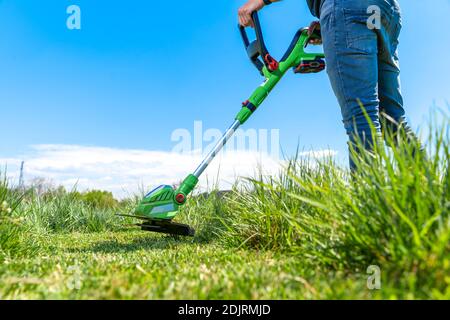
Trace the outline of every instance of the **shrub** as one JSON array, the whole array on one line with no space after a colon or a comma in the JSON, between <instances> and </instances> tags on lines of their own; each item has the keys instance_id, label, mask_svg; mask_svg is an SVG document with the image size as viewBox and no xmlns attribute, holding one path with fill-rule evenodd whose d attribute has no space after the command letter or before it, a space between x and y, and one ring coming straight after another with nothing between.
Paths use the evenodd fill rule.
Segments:
<instances>
[{"instance_id":1,"label":"shrub","mask_svg":"<svg viewBox=\"0 0 450 320\"><path fill-rule=\"evenodd\" d=\"M85 193L81 195L81 199L86 203L94 207L95 208L102 209L106 209L117 208L119 202L114 198L112 193L110 192L97 190L93 190Z\"/></svg>"}]
</instances>

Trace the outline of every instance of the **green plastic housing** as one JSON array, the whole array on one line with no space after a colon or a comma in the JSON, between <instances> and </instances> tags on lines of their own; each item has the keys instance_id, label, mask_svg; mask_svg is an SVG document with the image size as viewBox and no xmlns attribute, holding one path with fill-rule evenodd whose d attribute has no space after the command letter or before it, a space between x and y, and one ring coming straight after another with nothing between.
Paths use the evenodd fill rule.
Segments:
<instances>
[{"instance_id":1,"label":"green plastic housing","mask_svg":"<svg viewBox=\"0 0 450 320\"><path fill-rule=\"evenodd\" d=\"M135 215L151 219L160 219L169 220L173 218L178 212L179 206L174 199L175 193L174 189L168 185L162 185L151 192L147 194L138 206L135 211Z\"/></svg>"},{"instance_id":2,"label":"green plastic housing","mask_svg":"<svg viewBox=\"0 0 450 320\"><path fill-rule=\"evenodd\" d=\"M198 183L198 178L192 174L189 174L175 192L175 196L182 194L184 197L184 201L179 204L183 204L186 202L187 196L191 193Z\"/></svg>"},{"instance_id":3,"label":"green plastic housing","mask_svg":"<svg viewBox=\"0 0 450 320\"><path fill-rule=\"evenodd\" d=\"M296 44L287 58L279 63L279 68L272 72L268 70L266 66L263 67L263 73L265 80L252 94L248 100L256 109L260 106L288 70L297 66L302 62L314 60L318 58L325 58L324 53L312 53L304 52L310 38L307 29L305 29L300 36ZM239 121L242 125L248 120L254 111L252 111L244 105L243 107L236 116L235 119Z\"/></svg>"}]
</instances>

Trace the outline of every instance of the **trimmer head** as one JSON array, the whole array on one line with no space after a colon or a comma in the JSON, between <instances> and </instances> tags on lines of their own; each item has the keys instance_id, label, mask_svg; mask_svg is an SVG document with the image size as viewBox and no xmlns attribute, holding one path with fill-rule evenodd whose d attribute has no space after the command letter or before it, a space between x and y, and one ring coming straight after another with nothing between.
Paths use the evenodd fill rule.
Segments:
<instances>
[{"instance_id":1,"label":"trimmer head","mask_svg":"<svg viewBox=\"0 0 450 320\"><path fill-rule=\"evenodd\" d=\"M184 205L187 199L187 195L193 190L198 182L198 178L192 174L189 174L176 190L172 186L166 185L161 185L148 193L141 202L135 211L135 215L146 217L150 219L160 219L169 220L174 218L178 212L180 206Z\"/></svg>"},{"instance_id":2,"label":"trimmer head","mask_svg":"<svg viewBox=\"0 0 450 320\"><path fill-rule=\"evenodd\" d=\"M134 215L122 214L118 214L118 216L129 217L139 219L143 221L142 223L135 224L132 226L138 226L144 231L156 232L174 235L189 236L195 236L195 230L188 225L173 222L170 220L154 219L150 219L146 217L142 216Z\"/></svg>"},{"instance_id":3,"label":"trimmer head","mask_svg":"<svg viewBox=\"0 0 450 320\"><path fill-rule=\"evenodd\" d=\"M121 215L143 220L143 222L135 225L141 227L141 230L162 233L186 236L194 236L195 230L188 225L172 222L172 220L177 214L180 206L184 204L186 200L186 196L178 190L175 190L172 186L166 185L161 185L148 193L137 207L133 215Z\"/></svg>"}]
</instances>

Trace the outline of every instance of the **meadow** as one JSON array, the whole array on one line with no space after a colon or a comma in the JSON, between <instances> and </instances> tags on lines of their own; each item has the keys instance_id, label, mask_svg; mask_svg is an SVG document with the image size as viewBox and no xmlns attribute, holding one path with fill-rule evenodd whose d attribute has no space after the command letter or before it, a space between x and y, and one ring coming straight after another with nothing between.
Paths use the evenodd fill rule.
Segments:
<instances>
[{"instance_id":1,"label":"meadow","mask_svg":"<svg viewBox=\"0 0 450 320\"><path fill-rule=\"evenodd\" d=\"M450 299L450 144L448 127L449 119L445 115L430 123L423 153L415 142L406 143L402 134L385 136L388 147L375 146L374 152L355 156L359 170L354 174L334 163L333 159L312 160L299 157L287 161L278 175L243 178L228 192L213 191L208 194L193 195L176 220L192 225L197 231L195 237L187 238L147 233L127 226L135 221L114 214L130 212L139 198L118 202L107 197L57 189L38 194L31 188L24 190L14 189L5 177L0 185L0 299Z\"/></svg>"}]
</instances>

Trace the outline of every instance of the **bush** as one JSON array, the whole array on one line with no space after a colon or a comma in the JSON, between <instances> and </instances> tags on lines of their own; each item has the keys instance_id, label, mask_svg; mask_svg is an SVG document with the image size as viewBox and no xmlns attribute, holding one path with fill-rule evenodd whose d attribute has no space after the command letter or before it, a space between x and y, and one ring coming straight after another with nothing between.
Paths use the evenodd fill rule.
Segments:
<instances>
[{"instance_id":1,"label":"bush","mask_svg":"<svg viewBox=\"0 0 450 320\"><path fill-rule=\"evenodd\" d=\"M119 202L114 198L112 193L105 191L93 190L85 193L81 195L81 199L86 203L90 205L95 208L102 209L107 209L116 208L119 204Z\"/></svg>"}]
</instances>

